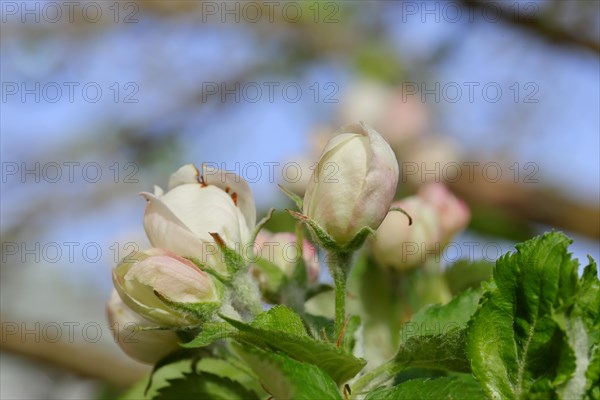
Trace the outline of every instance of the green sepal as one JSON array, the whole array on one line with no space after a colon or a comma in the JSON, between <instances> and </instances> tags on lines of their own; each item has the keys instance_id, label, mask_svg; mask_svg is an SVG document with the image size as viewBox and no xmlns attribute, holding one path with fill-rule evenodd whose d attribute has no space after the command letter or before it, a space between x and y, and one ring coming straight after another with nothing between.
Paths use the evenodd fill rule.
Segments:
<instances>
[{"instance_id":1,"label":"green sepal","mask_svg":"<svg viewBox=\"0 0 600 400\"><path fill-rule=\"evenodd\" d=\"M337 254L350 254L361 247L369 235L375 235L376 232L371 228L367 226L363 227L349 242L343 245L339 245L319 224L310 218L300 213L287 209L288 213L297 220L307 225L312 233L315 241L324 249Z\"/></svg>"},{"instance_id":2,"label":"green sepal","mask_svg":"<svg viewBox=\"0 0 600 400\"><path fill-rule=\"evenodd\" d=\"M251 235L251 238L250 243L255 243L257 237L260 232L264 227L272 218L273 215L276 210L272 207L267 213L267 215L257 223Z\"/></svg>"},{"instance_id":3,"label":"green sepal","mask_svg":"<svg viewBox=\"0 0 600 400\"><path fill-rule=\"evenodd\" d=\"M194 318L199 322L211 319L217 310L221 307L221 301L216 301L197 303L188 303L176 302L171 300L159 292L155 290L154 293L161 301L171 308L183 314L192 316ZM217 289L219 299L222 299L222 292L223 288L219 282L215 281L215 286Z\"/></svg>"},{"instance_id":4,"label":"green sepal","mask_svg":"<svg viewBox=\"0 0 600 400\"><path fill-rule=\"evenodd\" d=\"M233 275L242 270L247 270L249 264L247 260L235 250L230 248L226 245L224 241L218 233L208 233L214 238L215 242L220 249L224 258L225 263L230 274Z\"/></svg>"},{"instance_id":5,"label":"green sepal","mask_svg":"<svg viewBox=\"0 0 600 400\"><path fill-rule=\"evenodd\" d=\"M302 198L289 190L280 184L278 184L279 189L289 198L295 203L299 210L303 210L303 204L304 202Z\"/></svg>"},{"instance_id":6,"label":"green sepal","mask_svg":"<svg viewBox=\"0 0 600 400\"><path fill-rule=\"evenodd\" d=\"M213 276L218 280L223 283L227 283L231 281L231 276L225 275L220 273L213 268L201 262L198 258L194 257L184 257L193 263L201 270Z\"/></svg>"}]
</instances>

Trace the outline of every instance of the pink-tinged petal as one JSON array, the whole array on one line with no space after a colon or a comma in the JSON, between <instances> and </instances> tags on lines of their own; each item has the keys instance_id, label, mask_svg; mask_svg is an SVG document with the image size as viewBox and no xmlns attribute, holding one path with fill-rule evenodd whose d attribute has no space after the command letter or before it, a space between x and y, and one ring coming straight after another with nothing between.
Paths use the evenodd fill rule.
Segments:
<instances>
[{"instance_id":1,"label":"pink-tinged petal","mask_svg":"<svg viewBox=\"0 0 600 400\"><path fill-rule=\"evenodd\" d=\"M182 303L188 303L192 304L197 303L218 301L218 293L214 283L210 275L199 269L180 262L179 260L168 256L152 256L134 264L129 270L125 276L126 286L128 281L132 282L131 289L136 290L135 286L139 284L147 286L173 302Z\"/></svg>"},{"instance_id":2,"label":"pink-tinged petal","mask_svg":"<svg viewBox=\"0 0 600 400\"><path fill-rule=\"evenodd\" d=\"M200 174L198 170L194 165L190 163L185 165L181 167L174 173L170 177L168 186L169 190L181 185L188 184L200 184L199 177Z\"/></svg>"},{"instance_id":3,"label":"pink-tinged petal","mask_svg":"<svg viewBox=\"0 0 600 400\"><path fill-rule=\"evenodd\" d=\"M243 215L249 231L253 230L256 224L256 208L254 198L251 190L247 182L241 177L233 173L220 169L208 164L202 164L201 176L205 184L218 187L227 193L238 207Z\"/></svg>"},{"instance_id":4,"label":"pink-tinged petal","mask_svg":"<svg viewBox=\"0 0 600 400\"><path fill-rule=\"evenodd\" d=\"M140 288L132 291L131 284L126 281L125 277L135 262L139 262L139 260L146 258L145 252L138 252L127 262L122 262L114 269L112 274L114 286L120 297L127 306L140 315L144 315L147 319L152 320L154 324L162 326L182 326L191 323L185 317L175 314L161 301L153 294L151 288Z\"/></svg>"},{"instance_id":5,"label":"pink-tinged petal","mask_svg":"<svg viewBox=\"0 0 600 400\"><path fill-rule=\"evenodd\" d=\"M164 203L160 198L148 193L140 193L148 201L144 217L144 227L149 240L152 246L167 249L181 256L197 256L203 253L204 248L203 241L188 228Z\"/></svg>"},{"instance_id":6,"label":"pink-tinged petal","mask_svg":"<svg viewBox=\"0 0 600 400\"><path fill-rule=\"evenodd\" d=\"M445 240L448 241L455 235L464 229L468 224L470 220L470 211L465 202L455 196L444 184L438 183L432 183L424 186L419 190L418 195L437 209L440 216L441 225Z\"/></svg>"},{"instance_id":7,"label":"pink-tinged petal","mask_svg":"<svg viewBox=\"0 0 600 400\"><path fill-rule=\"evenodd\" d=\"M141 328L156 327L154 323L145 319L130 309L121 299L114 289L107 304L107 314L111 330L116 341L124 352L131 357L141 362L149 364L153 364L172 352L179 348L177 335L174 331L166 330L141 330Z\"/></svg>"}]
</instances>

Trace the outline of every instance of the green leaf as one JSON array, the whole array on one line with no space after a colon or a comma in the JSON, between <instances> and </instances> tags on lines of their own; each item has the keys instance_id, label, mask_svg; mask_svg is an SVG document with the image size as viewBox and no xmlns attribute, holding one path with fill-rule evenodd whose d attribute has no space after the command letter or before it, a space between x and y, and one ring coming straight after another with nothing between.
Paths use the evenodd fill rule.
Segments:
<instances>
[{"instance_id":1,"label":"green leaf","mask_svg":"<svg viewBox=\"0 0 600 400\"><path fill-rule=\"evenodd\" d=\"M563 347L554 383L557 387L557 393L561 399L579 399L584 398L585 394L590 391L592 383L600 380L598 368L594 363L598 363L598 359L594 360L595 355L598 351L600 331L600 283L597 277L597 270L595 262L590 257L590 263L585 269L581 279L578 292L574 299L573 303L554 316L554 320L563 332Z\"/></svg>"},{"instance_id":2,"label":"green leaf","mask_svg":"<svg viewBox=\"0 0 600 400\"><path fill-rule=\"evenodd\" d=\"M248 400L259 399L258 395L254 392L246 389L239 383L227 378L221 377L217 375L203 372L199 374L187 373L181 378L169 380L169 385L160 389L154 399L159 400L188 399L203 399L226 400Z\"/></svg>"},{"instance_id":3,"label":"green leaf","mask_svg":"<svg viewBox=\"0 0 600 400\"><path fill-rule=\"evenodd\" d=\"M187 351L183 349L178 350L168 354L158 361L153 367L152 371L151 371L144 391L144 395L147 395L149 390L152 385L154 376L158 370L165 366L179 361L192 358L192 355Z\"/></svg>"},{"instance_id":4,"label":"green leaf","mask_svg":"<svg viewBox=\"0 0 600 400\"><path fill-rule=\"evenodd\" d=\"M201 330L194 339L186 343L181 344L182 347L187 348L198 348L207 346L217 340L236 336L238 331L229 324L224 322L213 321L203 324Z\"/></svg>"},{"instance_id":5,"label":"green leaf","mask_svg":"<svg viewBox=\"0 0 600 400\"><path fill-rule=\"evenodd\" d=\"M146 393L146 388L149 376L140 380L124 393L117 397L121 400L132 400L151 399L157 394L159 389L169 385L168 380L183 377L184 374L192 371L192 362L189 360L185 360L171 363L157 370L153 375L152 380L152 385Z\"/></svg>"},{"instance_id":6,"label":"green leaf","mask_svg":"<svg viewBox=\"0 0 600 400\"><path fill-rule=\"evenodd\" d=\"M402 325L400 347L394 358L398 370L408 367L427 368L461 372L469 372L470 368L465 349L467 332L466 327L468 321L476 310L481 294L481 290L473 290L469 289L453 299L450 303L443 305L432 305L424 308L414 315L411 321Z\"/></svg>"},{"instance_id":7,"label":"green leaf","mask_svg":"<svg viewBox=\"0 0 600 400\"><path fill-rule=\"evenodd\" d=\"M482 282L488 280L492 275L494 264L484 260L473 261L463 260L459 260L444 270L443 274L446 282L451 292L455 295L463 291L468 288L472 288L474 289L480 287Z\"/></svg>"},{"instance_id":8,"label":"green leaf","mask_svg":"<svg viewBox=\"0 0 600 400\"><path fill-rule=\"evenodd\" d=\"M238 346L236 348L239 354L259 377L262 385L269 394L277 399L311 400L316 399L342 399L336 384L326 373L316 366L295 360L284 354L261 350L253 346Z\"/></svg>"},{"instance_id":9,"label":"green leaf","mask_svg":"<svg viewBox=\"0 0 600 400\"><path fill-rule=\"evenodd\" d=\"M365 400L412 400L416 399L425 400L439 400L443 399L452 400L482 400L486 398L477 382L471 375L460 375L444 377L433 379L414 379L390 388L380 388L370 393Z\"/></svg>"},{"instance_id":10,"label":"green leaf","mask_svg":"<svg viewBox=\"0 0 600 400\"><path fill-rule=\"evenodd\" d=\"M248 366L232 352L228 351L225 358L215 358L209 357L203 358L196 363L194 371L211 373L220 377L231 379L237 382L246 388L259 394L262 398L266 393L260 385L258 378Z\"/></svg>"},{"instance_id":11,"label":"green leaf","mask_svg":"<svg viewBox=\"0 0 600 400\"><path fill-rule=\"evenodd\" d=\"M447 332L442 334L432 335L420 335L411 337L401 344L399 349L394 358L394 362L397 366L393 369L398 372L408 367L434 369L461 372L469 372L470 368L465 349L466 343L466 330L454 328Z\"/></svg>"},{"instance_id":12,"label":"green leaf","mask_svg":"<svg viewBox=\"0 0 600 400\"><path fill-rule=\"evenodd\" d=\"M468 353L474 375L480 382L486 394L491 398L518 399L529 397L534 393L543 397L551 397L549 382L555 374L562 340L560 329L551 316L554 310L569 302L577 287L577 263L571 259L567 251L570 240L561 233L553 232L538 237L516 246L516 252L502 256L497 262L492 281L484 285L485 292L480 306L469 324Z\"/></svg>"},{"instance_id":13,"label":"green leaf","mask_svg":"<svg viewBox=\"0 0 600 400\"><path fill-rule=\"evenodd\" d=\"M332 343L315 340L308 335L299 316L290 309L284 306L277 306L259 315L253 322L249 324L223 317L228 322L240 331L239 340L253 344L263 348L273 348L286 353L297 360L313 364L319 367L329 374L337 384L342 384L360 372L366 363L363 359L357 358Z\"/></svg>"},{"instance_id":14,"label":"green leaf","mask_svg":"<svg viewBox=\"0 0 600 400\"><path fill-rule=\"evenodd\" d=\"M440 334L454 328L462 329L466 327L467 323L476 311L480 299L482 295L482 289L468 289L444 305L430 305L421 309L414 315L409 323L403 325L403 333L407 326L417 327L422 335L433 330L436 334Z\"/></svg>"}]
</instances>

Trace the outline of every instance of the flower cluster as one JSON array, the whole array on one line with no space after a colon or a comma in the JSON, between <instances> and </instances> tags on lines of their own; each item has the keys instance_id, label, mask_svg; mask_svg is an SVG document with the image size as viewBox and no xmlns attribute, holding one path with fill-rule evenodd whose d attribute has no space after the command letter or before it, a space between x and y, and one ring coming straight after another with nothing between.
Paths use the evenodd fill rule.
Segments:
<instances>
[{"instance_id":1,"label":"flower cluster","mask_svg":"<svg viewBox=\"0 0 600 400\"><path fill-rule=\"evenodd\" d=\"M108 304L108 312L114 335L126 353L142 362L154 363L177 348L185 333L201 332L206 322L218 322L232 318L252 321L262 310L261 302L285 304L302 314L309 295L319 291L320 264L316 244L328 253L328 265L335 284L336 308L335 327L336 335L343 335L346 316L344 306L345 288L350 258L371 234L370 249L379 264L400 269L411 269L424 261L417 256L403 254L403 243L446 243L467 224L469 217L468 208L441 185L426 186L416 195L393 203L397 190L399 170L395 154L379 133L363 123L345 127L326 144L303 199L284 190L297 203L299 210L289 213L307 227L314 243L305 239L300 225L295 233L260 231L272 213L258 224L254 199L249 186L240 176L203 165L199 170L192 164L185 165L171 175L167 192L156 186L153 193L141 193L147 202L144 218L144 228L152 247L128 256L113 270L114 291ZM324 165L336 165L338 173L333 178L324 172ZM251 255L241 251L252 247Z\"/></svg>"}]
</instances>

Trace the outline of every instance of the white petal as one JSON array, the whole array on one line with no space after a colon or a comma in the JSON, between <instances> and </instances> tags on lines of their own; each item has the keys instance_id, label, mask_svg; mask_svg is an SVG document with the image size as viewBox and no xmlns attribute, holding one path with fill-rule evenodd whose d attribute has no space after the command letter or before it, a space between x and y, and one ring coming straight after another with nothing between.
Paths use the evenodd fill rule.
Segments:
<instances>
[{"instance_id":1,"label":"white petal","mask_svg":"<svg viewBox=\"0 0 600 400\"><path fill-rule=\"evenodd\" d=\"M347 134L343 133L333 137L329 140L320 157L318 166L314 170L304 197L304 202L303 213L306 215L312 216L317 206L315 203L321 184L323 180L338 180L339 176L330 176L329 173L335 173L335 169L339 169L339 165L331 164L325 165L326 161L336 149L342 146L346 142L356 137L356 134ZM323 177L323 172L328 172L327 176ZM324 166L329 171L323 171Z\"/></svg>"},{"instance_id":2,"label":"white petal","mask_svg":"<svg viewBox=\"0 0 600 400\"><path fill-rule=\"evenodd\" d=\"M192 232L161 200L164 196L160 198L148 193L141 193L148 202L145 212L144 219L144 227L149 240L152 246L169 250L181 256L196 256L203 253L203 241Z\"/></svg>"},{"instance_id":3,"label":"white petal","mask_svg":"<svg viewBox=\"0 0 600 400\"><path fill-rule=\"evenodd\" d=\"M160 187L156 185L154 185L154 195L158 197L162 196L164 194L164 190Z\"/></svg>"},{"instance_id":4,"label":"white petal","mask_svg":"<svg viewBox=\"0 0 600 400\"><path fill-rule=\"evenodd\" d=\"M256 207L252 192L247 182L241 177L233 173L223 170L217 168L208 164L202 164L202 176L205 184L212 185L220 188L230 195L236 194L237 198L237 204L243 215L247 226L250 231L253 230L256 224Z\"/></svg>"},{"instance_id":5,"label":"white petal","mask_svg":"<svg viewBox=\"0 0 600 400\"><path fill-rule=\"evenodd\" d=\"M230 245L240 244L244 238L240 230L240 225L246 225L242 213L235 205L231 197L218 187L211 185L203 187L199 185L182 185L171 190L164 195L160 199L171 212L195 235L205 241L212 242L211 232L219 233Z\"/></svg>"},{"instance_id":6,"label":"white petal","mask_svg":"<svg viewBox=\"0 0 600 400\"><path fill-rule=\"evenodd\" d=\"M171 175L168 188L170 190L178 186L185 184L199 183L199 171L194 165L190 163L183 166L179 168L176 172Z\"/></svg>"}]
</instances>

